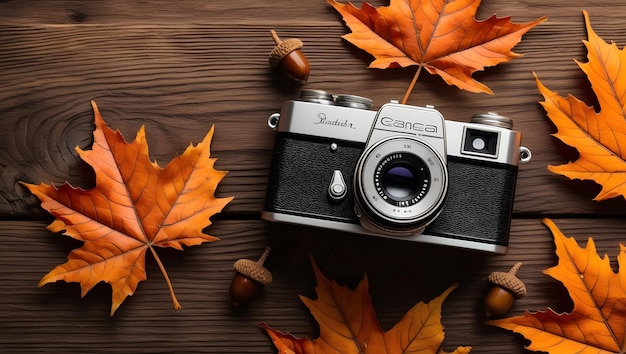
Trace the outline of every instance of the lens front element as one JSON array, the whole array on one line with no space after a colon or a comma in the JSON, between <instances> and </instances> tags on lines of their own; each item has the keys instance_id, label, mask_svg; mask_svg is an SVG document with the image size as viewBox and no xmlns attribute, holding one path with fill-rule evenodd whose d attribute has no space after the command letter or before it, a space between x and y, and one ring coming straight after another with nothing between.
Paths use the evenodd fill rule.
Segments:
<instances>
[{"instance_id":1,"label":"lens front element","mask_svg":"<svg viewBox=\"0 0 626 354\"><path fill-rule=\"evenodd\" d=\"M367 228L376 228L380 231L399 234L404 233L412 233L420 230L429 223L439 214L447 191L448 177L444 158L425 142L407 137L391 137L375 144L365 151L357 163L354 183L355 189L356 211L361 219L361 223Z\"/></svg>"},{"instance_id":2,"label":"lens front element","mask_svg":"<svg viewBox=\"0 0 626 354\"><path fill-rule=\"evenodd\" d=\"M424 161L417 155L405 153L394 153L382 159L376 170L374 178L377 191L382 198L390 204L402 207L413 205L418 202L428 191L430 184L430 172L428 167Z\"/></svg>"}]
</instances>

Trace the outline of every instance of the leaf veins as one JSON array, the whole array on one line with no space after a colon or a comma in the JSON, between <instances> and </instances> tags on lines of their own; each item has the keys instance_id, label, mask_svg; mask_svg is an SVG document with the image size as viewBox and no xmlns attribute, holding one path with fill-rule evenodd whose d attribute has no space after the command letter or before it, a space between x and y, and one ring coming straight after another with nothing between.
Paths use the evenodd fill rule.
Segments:
<instances>
[{"instance_id":1,"label":"leaf veins","mask_svg":"<svg viewBox=\"0 0 626 354\"><path fill-rule=\"evenodd\" d=\"M169 247L182 250L184 246L191 246L214 241L218 238L203 234L203 229L211 224L209 218L223 209L232 198L216 198L213 193L226 172L213 169L215 159L210 158L210 144L213 134L213 127L198 146L189 146L183 154L175 158L163 169L149 159L145 132L143 126L138 133L134 142L126 143L119 132L111 130L103 121L96 104L92 101L95 118L94 144L91 150L77 149L79 156L95 170L96 186L90 190L76 188L66 183L58 187L46 184L35 185L22 183L42 201L41 206L56 218L47 228L53 232L60 232L84 243L81 247L71 252L66 263L59 265L41 279L39 286L60 280L80 283L82 297L101 280L112 286L112 316L127 296L134 294L139 282L146 280L145 255L148 250L154 257L166 280L176 310L180 308L167 273L156 252L155 247Z\"/></svg>"}]
</instances>

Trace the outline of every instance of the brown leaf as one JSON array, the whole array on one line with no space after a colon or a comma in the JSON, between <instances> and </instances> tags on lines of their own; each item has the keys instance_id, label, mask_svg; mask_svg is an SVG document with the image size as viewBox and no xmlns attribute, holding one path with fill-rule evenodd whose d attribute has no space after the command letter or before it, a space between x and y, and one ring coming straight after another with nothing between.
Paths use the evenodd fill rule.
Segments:
<instances>
[{"instance_id":1,"label":"brown leaf","mask_svg":"<svg viewBox=\"0 0 626 354\"><path fill-rule=\"evenodd\" d=\"M592 180L601 185L603 190L593 199L603 200L619 196L626 197L626 81L626 50L619 50L615 43L606 43L592 30L586 10L584 14L589 39L584 42L588 51L588 63L577 63L587 77L597 97L601 110L597 114L593 106L588 106L570 94L567 99L548 89L537 79L537 85L545 100L541 102L548 116L558 129L555 136L566 144L576 148L579 153L578 159L565 165L549 166L549 171L566 176L571 179Z\"/></svg>"},{"instance_id":2,"label":"brown leaf","mask_svg":"<svg viewBox=\"0 0 626 354\"><path fill-rule=\"evenodd\" d=\"M189 146L185 152L163 168L150 161L144 128L140 129L134 142L126 143L119 132L111 130L103 121L95 103L91 101L95 116L94 142L92 150L83 151L77 148L80 157L94 169L96 178L95 188L88 190L73 187L67 183L59 187L45 184L35 185L23 183L42 201L42 206L56 218L47 228L53 232L64 231L65 235L84 242L83 246L69 253L67 262L56 267L41 279L39 286L60 280L80 283L83 296L100 281L108 282L112 288L112 316L126 297L134 293L139 282L146 279L145 264L145 255L148 251L153 255L162 271L170 290L175 308L180 309L168 277L154 247L170 247L180 250L185 246L191 246L214 241L218 238L203 234L203 229L211 224L209 218L220 211L233 198L216 198L213 193L226 172L213 169L215 159L210 158L210 142L213 135L213 128L198 146Z\"/></svg>"},{"instance_id":3,"label":"brown leaf","mask_svg":"<svg viewBox=\"0 0 626 354\"><path fill-rule=\"evenodd\" d=\"M612 270L607 256L600 258L596 251L593 239L589 238L586 248L580 248L574 239L566 237L550 219L544 219L544 223L552 230L556 247L556 254L559 260L557 265L543 272L561 282L567 289L574 305L571 313L559 314L550 309L533 313L527 312L521 316L489 321L489 324L510 330L522 334L531 342L527 349L552 353L626 353L626 269L626 246L621 244L618 265L620 270L617 274Z\"/></svg>"},{"instance_id":4,"label":"brown leaf","mask_svg":"<svg viewBox=\"0 0 626 354\"><path fill-rule=\"evenodd\" d=\"M270 328L265 322L261 324L273 341L280 353L343 353L370 353L374 354L419 352L424 353L444 353L441 347L444 337L443 327L441 323L441 307L445 299L457 285L450 286L444 293L427 304L420 302L407 312L401 320L389 331L383 332L378 323L368 290L367 277L353 290L329 280L323 275L312 259L313 268L318 282L316 289L318 298L315 300L300 296L301 300L309 309L320 326L320 336L316 339L297 338L288 333L284 333ZM470 352L471 347L458 347L453 353L461 354Z\"/></svg>"},{"instance_id":5,"label":"brown leaf","mask_svg":"<svg viewBox=\"0 0 626 354\"><path fill-rule=\"evenodd\" d=\"M391 0L389 6L374 7L364 1L360 10L350 3L341 4L333 0L327 0L340 14L353 32L342 37L375 57L369 67L383 69L397 67L419 66L414 82L423 67L430 73L441 76L447 83L472 92L493 93L488 87L472 78L474 72L508 61L519 56L510 50L521 40L523 34L548 18L543 17L531 22L516 25L510 21L510 17L498 18L495 15L486 20L479 21L474 18L481 1L471 0L446 1L442 0Z\"/></svg>"}]
</instances>

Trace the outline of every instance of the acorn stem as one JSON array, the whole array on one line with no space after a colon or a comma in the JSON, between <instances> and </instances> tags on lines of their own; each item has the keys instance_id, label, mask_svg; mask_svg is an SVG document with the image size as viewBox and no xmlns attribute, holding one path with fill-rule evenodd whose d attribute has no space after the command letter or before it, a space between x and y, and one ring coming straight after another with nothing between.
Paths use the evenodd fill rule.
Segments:
<instances>
[{"instance_id":1,"label":"acorn stem","mask_svg":"<svg viewBox=\"0 0 626 354\"><path fill-rule=\"evenodd\" d=\"M266 247L263 253L257 262L259 265L263 265L271 250L270 247Z\"/></svg>"},{"instance_id":2,"label":"acorn stem","mask_svg":"<svg viewBox=\"0 0 626 354\"><path fill-rule=\"evenodd\" d=\"M275 30L271 29L270 32L272 36L272 37L277 45L281 43L282 41L277 34Z\"/></svg>"},{"instance_id":3,"label":"acorn stem","mask_svg":"<svg viewBox=\"0 0 626 354\"><path fill-rule=\"evenodd\" d=\"M521 267L522 266L522 262L516 262L513 267L510 269L508 273L512 275L515 275Z\"/></svg>"}]
</instances>

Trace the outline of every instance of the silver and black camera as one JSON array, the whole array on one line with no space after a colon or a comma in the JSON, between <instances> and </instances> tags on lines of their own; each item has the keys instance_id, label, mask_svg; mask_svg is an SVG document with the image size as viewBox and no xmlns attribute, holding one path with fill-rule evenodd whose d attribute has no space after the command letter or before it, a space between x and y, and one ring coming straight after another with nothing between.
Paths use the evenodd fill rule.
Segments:
<instances>
[{"instance_id":1,"label":"silver and black camera","mask_svg":"<svg viewBox=\"0 0 626 354\"><path fill-rule=\"evenodd\" d=\"M521 133L512 130L512 120L494 113L474 115L470 123L445 120L441 113L431 106L419 107L392 102L383 105L377 112L371 110L372 100L352 95L332 95L326 91L302 90L299 99L285 102L280 113L272 114L267 123L277 131L266 200L262 216L266 220L321 227L350 232L438 244L498 253L507 251L518 164L530 160L530 151L521 145Z\"/></svg>"}]
</instances>

